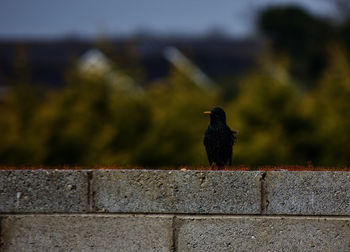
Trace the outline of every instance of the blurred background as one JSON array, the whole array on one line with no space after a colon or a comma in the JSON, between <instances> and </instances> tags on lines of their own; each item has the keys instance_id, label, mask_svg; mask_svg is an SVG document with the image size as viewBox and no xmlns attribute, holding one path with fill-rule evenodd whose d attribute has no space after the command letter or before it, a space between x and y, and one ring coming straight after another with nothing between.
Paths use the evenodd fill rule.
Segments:
<instances>
[{"instance_id":1,"label":"blurred background","mask_svg":"<svg viewBox=\"0 0 350 252\"><path fill-rule=\"evenodd\" d=\"M169 1L159 0L138 1L106 0L44 1L1 0L0 7L0 165L137 165L147 167L208 166L202 139L210 119L202 113L217 105L223 107L227 113L228 125L239 132L233 159L234 165L294 165L349 166L350 156L350 2L346 0L238 0L234 1L190 0Z\"/></svg>"}]
</instances>

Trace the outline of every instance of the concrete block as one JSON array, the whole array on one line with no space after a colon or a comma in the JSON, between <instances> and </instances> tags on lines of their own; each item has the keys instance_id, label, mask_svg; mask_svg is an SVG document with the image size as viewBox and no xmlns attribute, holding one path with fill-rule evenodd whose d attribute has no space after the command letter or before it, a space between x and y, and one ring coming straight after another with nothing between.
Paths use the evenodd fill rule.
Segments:
<instances>
[{"instance_id":1,"label":"concrete block","mask_svg":"<svg viewBox=\"0 0 350 252\"><path fill-rule=\"evenodd\" d=\"M307 172L268 172L265 178L267 204L267 214L318 215L350 215L350 172L327 172L319 171L311 172Z\"/></svg>"},{"instance_id":2,"label":"concrete block","mask_svg":"<svg viewBox=\"0 0 350 252\"><path fill-rule=\"evenodd\" d=\"M95 207L97 211L116 212L143 212L147 213L158 212L168 212L172 210L174 198L173 182L172 171L159 171L151 170L147 171L143 170L98 170L93 172L93 176L92 183Z\"/></svg>"},{"instance_id":3,"label":"concrete block","mask_svg":"<svg viewBox=\"0 0 350 252\"><path fill-rule=\"evenodd\" d=\"M289 251L293 252L300 251L350 251L350 218L339 219L323 218L289 217L285 218L275 217L234 217L218 216L216 217L179 217L175 225L177 231L176 235L177 239L175 245L178 251L272 251Z\"/></svg>"},{"instance_id":4,"label":"concrete block","mask_svg":"<svg viewBox=\"0 0 350 252\"><path fill-rule=\"evenodd\" d=\"M44 212L80 212L87 209L88 199L88 190L87 171L57 170L2 170L0 173L0 213L7 213Z\"/></svg>"},{"instance_id":5,"label":"concrete block","mask_svg":"<svg viewBox=\"0 0 350 252\"><path fill-rule=\"evenodd\" d=\"M156 216L108 215L22 215L5 217L2 221L2 227L3 249L8 252L35 251L123 251L170 251L172 244L172 217Z\"/></svg>"},{"instance_id":6,"label":"concrete block","mask_svg":"<svg viewBox=\"0 0 350 252\"><path fill-rule=\"evenodd\" d=\"M93 191L95 207L97 211L115 212L148 213L214 213L237 214L258 214L260 211L260 204L261 200L260 191L260 181L262 172L240 171L202 171L130 170L100 170L93 172Z\"/></svg>"},{"instance_id":7,"label":"concrete block","mask_svg":"<svg viewBox=\"0 0 350 252\"><path fill-rule=\"evenodd\" d=\"M261 197L260 195L261 186L260 181L262 174L261 172L245 171L212 171L207 172L189 171L179 171L173 173L174 179L174 186L176 198L174 208L178 213L206 213L215 214L219 213L230 214L260 214Z\"/></svg>"}]
</instances>

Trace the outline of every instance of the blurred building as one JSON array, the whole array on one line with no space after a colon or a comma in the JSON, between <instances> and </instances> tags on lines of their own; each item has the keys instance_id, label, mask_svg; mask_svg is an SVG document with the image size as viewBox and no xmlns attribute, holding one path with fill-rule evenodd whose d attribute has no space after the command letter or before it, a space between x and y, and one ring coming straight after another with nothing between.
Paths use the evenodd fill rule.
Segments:
<instances>
[{"instance_id":1,"label":"blurred building","mask_svg":"<svg viewBox=\"0 0 350 252\"><path fill-rule=\"evenodd\" d=\"M145 72L145 79L144 84L163 77L168 74L171 64L164 56L164 52L167 48L172 47L176 48L188 58L214 81L225 76L233 76L245 72L254 66L255 58L262 49L263 43L260 39L242 40L237 40L223 36L221 37L210 36L198 38L180 37L156 37L143 35L138 37L120 39L108 40L109 46L116 49L118 55L108 55L108 50L102 56L112 61L116 58L118 59L118 64L123 64L123 61L128 61L128 55L123 55L123 50L132 44L138 56L139 65ZM92 52L95 49L98 42L89 40L75 39L64 39L66 40L30 41L0 41L0 81L5 84L14 78L18 74L14 69L16 62L19 48L26 51L26 61L24 64L28 65L31 79L34 83L39 83L51 86L61 86L64 82L64 72L71 67L73 63Z\"/></svg>"}]
</instances>

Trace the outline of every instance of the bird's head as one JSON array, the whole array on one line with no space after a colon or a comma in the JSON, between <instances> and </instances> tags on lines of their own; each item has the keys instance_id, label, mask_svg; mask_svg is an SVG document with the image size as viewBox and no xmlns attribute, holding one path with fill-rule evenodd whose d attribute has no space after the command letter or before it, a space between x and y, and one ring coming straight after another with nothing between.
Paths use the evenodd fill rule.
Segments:
<instances>
[{"instance_id":1,"label":"bird's head","mask_svg":"<svg viewBox=\"0 0 350 252\"><path fill-rule=\"evenodd\" d=\"M219 107L214 107L211 111L207 111L203 113L210 115L210 124L212 124L221 123L226 124L226 115L223 109Z\"/></svg>"}]
</instances>

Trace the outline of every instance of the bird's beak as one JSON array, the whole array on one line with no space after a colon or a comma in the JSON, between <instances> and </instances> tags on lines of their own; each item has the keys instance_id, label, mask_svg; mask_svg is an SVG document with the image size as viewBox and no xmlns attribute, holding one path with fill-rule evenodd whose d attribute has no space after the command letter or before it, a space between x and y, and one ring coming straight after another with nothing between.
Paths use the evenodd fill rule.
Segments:
<instances>
[{"instance_id":1,"label":"bird's beak","mask_svg":"<svg viewBox=\"0 0 350 252\"><path fill-rule=\"evenodd\" d=\"M205 111L204 114L211 115L211 112L209 111Z\"/></svg>"}]
</instances>

